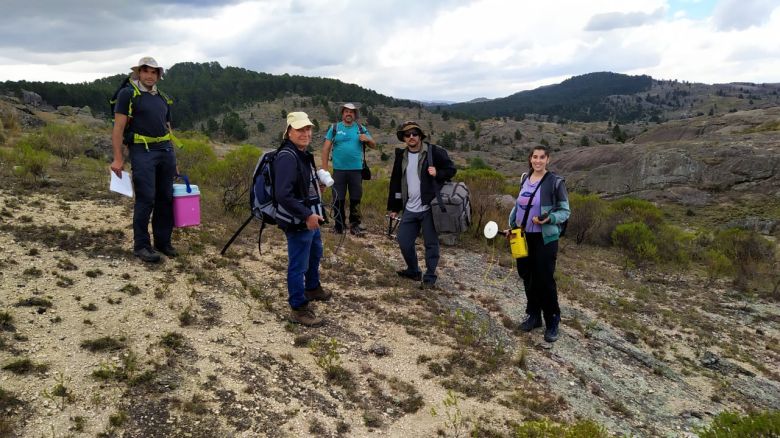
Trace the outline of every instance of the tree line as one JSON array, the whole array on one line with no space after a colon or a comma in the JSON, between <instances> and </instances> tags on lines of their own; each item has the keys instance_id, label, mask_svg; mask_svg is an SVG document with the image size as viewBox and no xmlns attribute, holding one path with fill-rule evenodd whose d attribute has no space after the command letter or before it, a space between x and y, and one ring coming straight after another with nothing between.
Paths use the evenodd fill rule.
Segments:
<instances>
[{"instance_id":1,"label":"tree line","mask_svg":"<svg viewBox=\"0 0 780 438\"><path fill-rule=\"evenodd\" d=\"M419 103L390 97L362 87L333 79L284 74L278 75L257 72L237 67L223 67L217 62L199 63L187 62L176 64L167 70L163 80L158 86L175 101L174 124L177 128L192 129L196 122L227 112L246 104L258 101L270 101L288 94L316 97L325 103L330 102L356 101L366 105L377 105L417 107ZM21 96L21 90L33 91L38 94L49 104L56 107L64 105L77 107L88 106L96 113L111 115L108 100L127 75L118 74L90 82L71 84L52 82L7 81L0 83L0 91Z\"/></svg>"}]
</instances>

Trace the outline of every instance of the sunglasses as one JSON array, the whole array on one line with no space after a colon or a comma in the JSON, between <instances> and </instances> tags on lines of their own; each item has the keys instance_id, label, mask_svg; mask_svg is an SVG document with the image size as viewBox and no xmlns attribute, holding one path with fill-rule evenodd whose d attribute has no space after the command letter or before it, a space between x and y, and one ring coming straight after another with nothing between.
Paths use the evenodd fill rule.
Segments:
<instances>
[{"instance_id":1,"label":"sunglasses","mask_svg":"<svg viewBox=\"0 0 780 438\"><path fill-rule=\"evenodd\" d=\"M420 133L416 131L408 131L410 132L405 132L403 135L404 138L417 137L421 136L420 135Z\"/></svg>"}]
</instances>

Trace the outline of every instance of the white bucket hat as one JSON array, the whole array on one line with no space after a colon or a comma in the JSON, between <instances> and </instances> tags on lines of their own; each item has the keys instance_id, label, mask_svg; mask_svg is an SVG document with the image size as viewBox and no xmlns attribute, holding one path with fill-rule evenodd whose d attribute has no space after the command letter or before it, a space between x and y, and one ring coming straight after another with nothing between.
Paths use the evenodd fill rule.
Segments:
<instances>
[{"instance_id":1,"label":"white bucket hat","mask_svg":"<svg viewBox=\"0 0 780 438\"><path fill-rule=\"evenodd\" d=\"M130 67L136 77L141 66L146 66L157 69L159 73L159 76L161 79L164 73L164 68L158 65L157 61L152 57L143 57L138 61L137 65Z\"/></svg>"},{"instance_id":2,"label":"white bucket hat","mask_svg":"<svg viewBox=\"0 0 780 438\"><path fill-rule=\"evenodd\" d=\"M287 126L284 134L284 138L287 138L287 133L290 127L294 129L300 129L306 126L312 126L314 125L310 120L308 116L305 112L290 112L287 116Z\"/></svg>"},{"instance_id":3,"label":"white bucket hat","mask_svg":"<svg viewBox=\"0 0 780 438\"><path fill-rule=\"evenodd\" d=\"M339 116L343 115L344 108L345 109L355 110L355 118L356 120L359 116L359 111L357 106L352 103L343 103L339 108Z\"/></svg>"}]
</instances>

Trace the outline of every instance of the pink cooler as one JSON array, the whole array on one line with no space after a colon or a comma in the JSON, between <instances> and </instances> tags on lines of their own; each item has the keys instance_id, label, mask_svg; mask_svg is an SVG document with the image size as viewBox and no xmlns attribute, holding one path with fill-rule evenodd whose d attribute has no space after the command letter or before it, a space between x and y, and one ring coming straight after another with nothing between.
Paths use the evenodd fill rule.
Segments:
<instances>
[{"instance_id":1,"label":"pink cooler","mask_svg":"<svg viewBox=\"0 0 780 438\"><path fill-rule=\"evenodd\" d=\"M200 193L197 185L189 185L190 192L187 192L188 185L184 184L173 184L173 204L174 226L178 228L195 226L200 225Z\"/></svg>"}]
</instances>

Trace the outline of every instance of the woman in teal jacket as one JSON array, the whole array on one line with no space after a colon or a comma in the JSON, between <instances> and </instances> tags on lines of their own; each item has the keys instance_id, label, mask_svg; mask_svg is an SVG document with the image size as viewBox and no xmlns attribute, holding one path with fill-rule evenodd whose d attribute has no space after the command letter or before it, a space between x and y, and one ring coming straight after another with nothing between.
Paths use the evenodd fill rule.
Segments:
<instances>
[{"instance_id":1,"label":"woman in teal jacket","mask_svg":"<svg viewBox=\"0 0 780 438\"><path fill-rule=\"evenodd\" d=\"M529 157L530 172L523 175L518 197L509 217L510 228L521 228L525 229L528 246L528 257L517 259L517 271L523 282L527 299L526 314L520 328L527 333L542 325L542 315L546 327L544 338L546 342L556 342L559 334L560 312L554 275L558 249L558 241L561 229L559 225L568 220L570 212L565 180L560 176L547 170L550 157L549 149L544 146L535 146ZM525 216L527 221L522 223Z\"/></svg>"}]
</instances>

